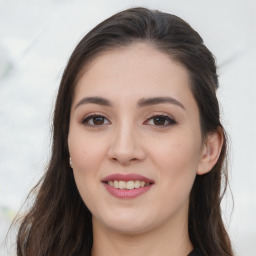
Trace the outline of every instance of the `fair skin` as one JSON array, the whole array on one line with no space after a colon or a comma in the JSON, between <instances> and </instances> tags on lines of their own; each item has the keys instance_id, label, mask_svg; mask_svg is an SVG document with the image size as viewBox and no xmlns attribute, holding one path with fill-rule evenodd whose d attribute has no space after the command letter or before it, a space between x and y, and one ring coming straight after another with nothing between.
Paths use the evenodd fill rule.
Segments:
<instances>
[{"instance_id":1,"label":"fair skin","mask_svg":"<svg viewBox=\"0 0 256 256\"><path fill-rule=\"evenodd\" d=\"M144 43L136 43L128 47L107 51L96 57L84 71L77 83L71 110L69 135L68 142L74 176L80 195L92 214L94 242L92 252L92 256L143 255L162 255L185 256L193 249L188 234L188 214L189 196L196 174L200 175L210 171L218 159L222 143L222 138L216 131L203 140L200 129L199 112L196 102L189 87L189 77L186 69L166 55ZM104 180L108 176L113 174L139 174L151 181L148 188L145 192L133 197L124 198L119 196L120 187L115 188ZM114 196L110 191L114 190ZM121 177L118 182L122 181Z\"/></svg>"}]
</instances>

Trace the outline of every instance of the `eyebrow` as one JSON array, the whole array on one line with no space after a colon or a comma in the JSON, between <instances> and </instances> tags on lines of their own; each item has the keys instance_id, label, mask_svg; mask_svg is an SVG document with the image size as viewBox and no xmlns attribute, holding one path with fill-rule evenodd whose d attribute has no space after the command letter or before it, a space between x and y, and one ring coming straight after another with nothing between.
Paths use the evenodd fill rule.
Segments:
<instances>
[{"instance_id":1,"label":"eyebrow","mask_svg":"<svg viewBox=\"0 0 256 256\"><path fill-rule=\"evenodd\" d=\"M184 105L177 100L171 97L154 97L150 98L143 98L138 101L138 106L140 107L144 107L152 105L162 104L165 103L170 103L178 106L185 110L185 109ZM114 105L107 99L102 97L86 97L79 101L75 107L75 109L81 105L86 104L95 104L104 106L108 106L110 107Z\"/></svg>"},{"instance_id":2,"label":"eyebrow","mask_svg":"<svg viewBox=\"0 0 256 256\"><path fill-rule=\"evenodd\" d=\"M75 109L79 106L84 104L88 104L90 103L92 104L96 104L104 106L112 106L111 102L107 99L100 97L86 97L84 98L78 102L76 106L75 105Z\"/></svg>"},{"instance_id":3,"label":"eyebrow","mask_svg":"<svg viewBox=\"0 0 256 256\"><path fill-rule=\"evenodd\" d=\"M170 103L178 106L184 109L185 111L185 109L184 105L177 100L171 97L154 97L150 98L143 98L138 101L138 106L141 107L152 105L160 104L165 103Z\"/></svg>"}]
</instances>

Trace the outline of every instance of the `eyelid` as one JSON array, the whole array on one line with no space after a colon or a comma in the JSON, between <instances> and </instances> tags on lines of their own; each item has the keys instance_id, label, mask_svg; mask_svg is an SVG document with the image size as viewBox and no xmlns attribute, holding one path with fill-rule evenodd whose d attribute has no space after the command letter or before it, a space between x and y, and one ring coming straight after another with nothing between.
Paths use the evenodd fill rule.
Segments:
<instances>
[{"instance_id":1,"label":"eyelid","mask_svg":"<svg viewBox=\"0 0 256 256\"><path fill-rule=\"evenodd\" d=\"M150 115L143 124L156 117L161 117L166 118L167 121L169 121L169 124L165 125L151 125L154 126L158 127L163 128L174 125L175 124L177 124L176 120L171 116L165 113L156 113L151 115Z\"/></svg>"},{"instance_id":2,"label":"eyelid","mask_svg":"<svg viewBox=\"0 0 256 256\"><path fill-rule=\"evenodd\" d=\"M96 113L92 113L88 114L82 118L81 123L89 127L96 128L111 124L110 120L105 116L105 114L94 112ZM158 117L162 117L170 123L162 125L151 124L151 125L156 127L163 128L170 126L171 126L177 123L173 117L168 114L164 113L153 113L155 114L151 114L143 123L144 124L148 122L152 119ZM88 121L94 117L101 117L108 121L108 122L106 125L105 120L103 124L98 125L88 124Z\"/></svg>"},{"instance_id":3,"label":"eyelid","mask_svg":"<svg viewBox=\"0 0 256 256\"><path fill-rule=\"evenodd\" d=\"M92 113L88 114L82 118L81 122L84 126L85 125L89 127L96 128L106 125L109 125L111 123L107 117L103 114L99 113ZM88 124L88 121L92 118L94 117L102 117L109 122L107 123L109 124L96 125L92 125Z\"/></svg>"}]
</instances>

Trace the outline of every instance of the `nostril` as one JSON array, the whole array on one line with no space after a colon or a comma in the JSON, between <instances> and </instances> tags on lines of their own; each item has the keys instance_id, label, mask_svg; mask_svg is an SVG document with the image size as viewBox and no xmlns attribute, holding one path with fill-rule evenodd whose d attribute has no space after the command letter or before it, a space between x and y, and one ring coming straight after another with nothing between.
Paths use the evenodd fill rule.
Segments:
<instances>
[{"instance_id":1,"label":"nostril","mask_svg":"<svg viewBox=\"0 0 256 256\"><path fill-rule=\"evenodd\" d=\"M124 145L116 144L118 145L111 146L108 152L108 157L111 161L115 162L119 162L120 164L125 165L133 163L135 163L144 159L145 157L145 152L139 147L135 148L128 145Z\"/></svg>"}]
</instances>

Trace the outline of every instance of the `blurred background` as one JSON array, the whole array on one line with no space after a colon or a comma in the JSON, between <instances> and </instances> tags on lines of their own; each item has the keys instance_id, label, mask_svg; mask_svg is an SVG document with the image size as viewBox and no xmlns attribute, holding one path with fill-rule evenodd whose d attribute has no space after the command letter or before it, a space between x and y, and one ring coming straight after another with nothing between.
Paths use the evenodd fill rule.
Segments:
<instances>
[{"instance_id":1,"label":"blurred background","mask_svg":"<svg viewBox=\"0 0 256 256\"><path fill-rule=\"evenodd\" d=\"M223 215L231 237L237 256L256 256L256 250L256 0L217 0L213 1L199 0L190 1L180 0L136 0L93 0L0 0L0 246L0 256L14 255L14 245L15 229L10 233L8 242L4 244L4 239L11 222L23 203L29 191L36 183L43 174L50 151L50 127L54 102L63 70L72 51L83 35L102 20L119 11L129 7L142 6L167 12L177 15L186 20L203 38L207 46L216 56L220 81L220 87L218 93L222 111L222 120L228 132L230 139L230 184L234 199L234 208L232 213L232 196L229 191L223 201Z\"/></svg>"}]
</instances>

